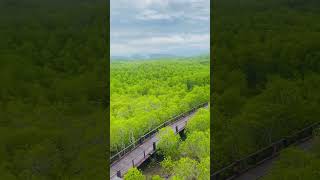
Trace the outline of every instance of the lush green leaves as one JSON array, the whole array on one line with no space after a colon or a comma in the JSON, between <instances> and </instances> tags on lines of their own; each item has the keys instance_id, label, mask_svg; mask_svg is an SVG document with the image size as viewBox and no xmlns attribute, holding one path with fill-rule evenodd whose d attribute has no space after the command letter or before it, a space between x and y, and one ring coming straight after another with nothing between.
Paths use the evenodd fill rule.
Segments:
<instances>
[{"instance_id":1,"label":"lush green leaves","mask_svg":"<svg viewBox=\"0 0 320 180\"><path fill-rule=\"evenodd\" d=\"M124 176L124 180L144 180L147 178L136 168L131 168Z\"/></svg>"},{"instance_id":2,"label":"lush green leaves","mask_svg":"<svg viewBox=\"0 0 320 180\"><path fill-rule=\"evenodd\" d=\"M113 61L111 64L111 139L111 151L115 151L119 150L130 143L136 140L149 131L158 126L162 123L179 114L189 110L195 106L209 100L209 57L195 57L197 58L174 59L150 60L144 61L140 60L134 61Z\"/></svg>"},{"instance_id":3,"label":"lush green leaves","mask_svg":"<svg viewBox=\"0 0 320 180\"><path fill-rule=\"evenodd\" d=\"M178 153L179 142L180 140L178 135L177 134L176 136L174 131L171 127L161 128L157 135L157 137L159 140L157 145L161 153L167 157L174 159L176 158L179 152Z\"/></svg>"},{"instance_id":4,"label":"lush green leaves","mask_svg":"<svg viewBox=\"0 0 320 180\"><path fill-rule=\"evenodd\" d=\"M320 152L318 151L306 151L296 148L290 148L281 153L280 159L277 161L272 169L264 179L267 180L278 180L301 179L306 179L315 180L320 178L319 168L320 166L320 158L316 155ZM319 139L318 136L314 142L314 145L319 144Z\"/></svg>"},{"instance_id":5,"label":"lush green leaves","mask_svg":"<svg viewBox=\"0 0 320 180\"><path fill-rule=\"evenodd\" d=\"M176 143L179 135L174 135L174 132L171 127L165 128L160 130L160 133L166 135L159 136L159 145L165 144L168 149L169 153L164 152L165 159L160 163L164 170L164 174L171 176L171 179L210 179L210 129L209 125L210 121L210 114L209 109L205 108L198 110L194 116L189 120L186 128L187 132L187 138L179 144ZM174 152L175 156L172 156L172 151ZM174 144L174 147L171 145Z\"/></svg>"},{"instance_id":6,"label":"lush green leaves","mask_svg":"<svg viewBox=\"0 0 320 180\"><path fill-rule=\"evenodd\" d=\"M214 37L213 44L215 61L213 63L214 79L213 92L214 106L212 115L214 120L212 128L213 133L214 161L214 169L219 169L262 148L283 137L291 134L317 121L320 114L319 87L320 80L319 55L320 42L316 40L320 37L320 27L316 20L320 18L319 9L319 1L309 0L302 1L274 0L263 1L249 0L238 1L234 0L227 0L223 1L214 1L213 15L216 19L213 24Z\"/></svg>"},{"instance_id":7,"label":"lush green leaves","mask_svg":"<svg viewBox=\"0 0 320 180\"><path fill-rule=\"evenodd\" d=\"M103 120L107 114L106 110L107 98L106 94L108 86L106 76L106 58L105 41L102 39L105 13L104 1L98 0L87 2L83 0L58 1L48 0L2 0L0 4L1 31L0 42L1 51L0 58L0 143L0 179L106 179L107 173L105 172L107 144L106 124Z\"/></svg>"}]
</instances>

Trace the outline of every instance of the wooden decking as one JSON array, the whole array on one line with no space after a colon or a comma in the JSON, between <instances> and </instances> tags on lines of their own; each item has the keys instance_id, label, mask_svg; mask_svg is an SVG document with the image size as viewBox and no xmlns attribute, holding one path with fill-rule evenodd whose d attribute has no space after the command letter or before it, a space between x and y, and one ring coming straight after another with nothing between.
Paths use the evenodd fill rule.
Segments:
<instances>
[{"instance_id":1,"label":"wooden decking","mask_svg":"<svg viewBox=\"0 0 320 180\"><path fill-rule=\"evenodd\" d=\"M117 173L119 170L122 177L128 170L134 166L134 167L138 167L146 160L155 152L154 150L153 143L157 144L158 140L157 137L157 133L153 135L142 144L138 146L130 152L128 153L120 159L112 164L111 163L110 170L110 179L112 180L116 180L121 178L117 177ZM185 127L188 121L197 111L196 109L196 111L187 116L180 119L170 125L173 130L177 133L183 130Z\"/></svg>"}]
</instances>

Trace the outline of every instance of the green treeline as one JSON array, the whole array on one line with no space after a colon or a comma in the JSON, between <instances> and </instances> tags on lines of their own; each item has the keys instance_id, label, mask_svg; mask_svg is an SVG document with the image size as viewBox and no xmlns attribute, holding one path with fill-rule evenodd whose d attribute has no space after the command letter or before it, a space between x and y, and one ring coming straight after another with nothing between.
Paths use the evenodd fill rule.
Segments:
<instances>
[{"instance_id":1,"label":"green treeline","mask_svg":"<svg viewBox=\"0 0 320 180\"><path fill-rule=\"evenodd\" d=\"M279 139L284 136L289 135L319 120L320 112L320 40L320 25L318 21L320 17L320 2L313 0L270 0L266 1L250 0L238 1L234 0L214 1L213 15L215 20L213 26L213 55L215 59L213 63L213 75L214 86L213 97L214 101L213 112L214 125L212 130L213 134L214 162L214 170L219 169Z\"/></svg>"},{"instance_id":2,"label":"green treeline","mask_svg":"<svg viewBox=\"0 0 320 180\"><path fill-rule=\"evenodd\" d=\"M200 108L193 117L189 120L185 130L186 138L183 142L178 134L175 134L173 129L170 127L163 128L159 131L158 136L159 141L157 146L159 150L157 153L164 155L164 160L160 162L161 168L160 175L155 175L150 178L153 180L164 180L164 177L168 178L171 180L180 180L191 179L210 180L210 113L209 108ZM125 180L142 180L147 178L136 168L132 168L124 177Z\"/></svg>"},{"instance_id":3,"label":"green treeline","mask_svg":"<svg viewBox=\"0 0 320 180\"><path fill-rule=\"evenodd\" d=\"M111 119L110 131L111 151L116 152L122 149L129 144L136 141L140 137L151 130L155 128L172 117L187 111L201 103L208 102L209 98L210 84L209 69L209 56L202 56L200 57L181 59L172 59L125 61L113 61L111 64L111 76L110 97L111 101L110 106L110 121Z\"/></svg>"},{"instance_id":4,"label":"green treeline","mask_svg":"<svg viewBox=\"0 0 320 180\"><path fill-rule=\"evenodd\" d=\"M107 100L106 68L105 27L106 9L105 2L100 0L89 1L81 0L1 0L0 5L0 93L0 179L12 180L17 179L32 179L36 180L49 179L107 179L106 166L107 162L106 155L107 147L106 122L101 120L106 118Z\"/></svg>"}]
</instances>

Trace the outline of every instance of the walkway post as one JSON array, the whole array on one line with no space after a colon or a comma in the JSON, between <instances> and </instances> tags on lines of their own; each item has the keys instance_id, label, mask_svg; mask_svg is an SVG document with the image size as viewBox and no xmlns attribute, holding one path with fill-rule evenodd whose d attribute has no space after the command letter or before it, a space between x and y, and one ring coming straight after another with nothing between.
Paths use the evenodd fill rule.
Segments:
<instances>
[{"instance_id":1,"label":"walkway post","mask_svg":"<svg viewBox=\"0 0 320 180\"><path fill-rule=\"evenodd\" d=\"M241 167L240 161L236 161L235 164L235 166L233 168L233 172L235 175L239 175L241 170L241 169L240 165Z\"/></svg>"},{"instance_id":2,"label":"walkway post","mask_svg":"<svg viewBox=\"0 0 320 180\"><path fill-rule=\"evenodd\" d=\"M134 167L134 160L132 160L132 167Z\"/></svg>"},{"instance_id":3,"label":"walkway post","mask_svg":"<svg viewBox=\"0 0 320 180\"><path fill-rule=\"evenodd\" d=\"M117 177L119 177L120 179L121 175L121 171L119 169L117 172Z\"/></svg>"},{"instance_id":4,"label":"walkway post","mask_svg":"<svg viewBox=\"0 0 320 180\"><path fill-rule=\"evenodd\" d=\"M146 155L145 153L145 149L144 151L144 159Z\"/></svg>"},{"instance_id":5,"label":"walkway post","mask_svg":"<svg viewBox=\"0 0 320 180\"><path fill-rule=\"evenodd\" d=\"M176 127L176 133L178 133L179 132L178 127L177 125Z\"/></svg>"},{"instance_id":6,"label":"walkway post","mask_svg":"<svg viewBox=\"0 0 320 180\"><path fill-rule=\"evenodd\" d=\"M213 176L213 180L219 180L220 179L219 175L220 177L220 174L215 175L217 176Z\"/></svg>"},{"instance_id":7,"label":"walkway post","mask_svg":"<svg viewBox=\"0 0 320 180\"><path fill-rule=\"evenodd\" d=\"M156 142L153 142L153 150L156 151Z\"/></svg>"}]
</instances>

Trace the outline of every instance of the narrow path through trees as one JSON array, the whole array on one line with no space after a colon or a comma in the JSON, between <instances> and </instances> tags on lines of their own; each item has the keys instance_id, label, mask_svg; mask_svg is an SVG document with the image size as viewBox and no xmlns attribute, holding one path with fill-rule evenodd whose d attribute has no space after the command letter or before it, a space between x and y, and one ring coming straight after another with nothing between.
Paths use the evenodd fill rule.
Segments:
<instances>
[{"instance_id":1,"label":"narrow path through trees","mask_svg":"<svg viewBox=\"0 0 320 180\"><path fill-rule=\"evenodd\" d=\"M148 139L144 140L144 142L136 147L134 149L127 153L118 160L112 163L110 167L110 179L113 180L119 179L119 177L123 177L123 176L130 168L134 167L138 167L154 153L155 153L158 140L156 134L157 136L157 133L153 133ZM189 119L196 113L198 109L204 107L208 108L208 103L204 103L189 111L187 115L180 118L178 118L173 122L167 125L168 126L172 127L176 133L183 131Z\"/></svg>"}]
</instances>

